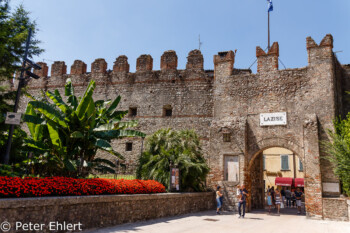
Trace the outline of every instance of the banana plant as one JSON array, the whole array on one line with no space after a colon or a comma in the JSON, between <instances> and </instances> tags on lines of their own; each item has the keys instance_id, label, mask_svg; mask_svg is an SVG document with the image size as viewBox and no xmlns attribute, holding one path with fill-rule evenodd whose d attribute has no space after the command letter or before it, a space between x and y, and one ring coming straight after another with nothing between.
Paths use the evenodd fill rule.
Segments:
<instances>
[{"instance_id":1,"label":"banana plant","mask_svg":"<svg viewBox=\"0 0 350 233\"><path fill-rule=\"evenodd\" d=\"M138 121L121 121L129 111L121 111L117 110L121 97L119 96L113 100L100 100L94 101L92 96L96 85L94 80L90 82L84 94L80 99L75 96L74 92L74 88L70 79L68 79L65 86L65 91L66 103L57 89L53 92L48 91L44 94L44 98L40 100L28 95L31 100L28 104L25 112L24 119L29 129L30 135L25 141L27 150L35 153L36 162L40 164L41 169L40 171L46 175L54 175L77 176L83 177L88 175L92 170L114 172L115 165L112 161L100 158L96 158L97 151L104 151L115 156L121 160L125 158L113 148L111 144L112 140L120 139L126 137L145 137L145 133L130 129L138 125Z\"/></svg>"}]
</instances>

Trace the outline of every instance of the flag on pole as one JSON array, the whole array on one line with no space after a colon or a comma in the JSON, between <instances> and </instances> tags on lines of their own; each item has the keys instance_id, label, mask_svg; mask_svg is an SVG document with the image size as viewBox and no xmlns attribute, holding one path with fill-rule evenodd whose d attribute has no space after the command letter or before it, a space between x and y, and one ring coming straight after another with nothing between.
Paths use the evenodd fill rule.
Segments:
<instances>
[{"instance_id":1,"label":"flag on pole","mask_svg":"<svg viewBox=\"0 0 350 233\"><path fill-rule=\"evenodd\" d=\"M268 2L268 12L273 11L273 5L272 0L267 0Z\"/></svg>"}]
</instances>

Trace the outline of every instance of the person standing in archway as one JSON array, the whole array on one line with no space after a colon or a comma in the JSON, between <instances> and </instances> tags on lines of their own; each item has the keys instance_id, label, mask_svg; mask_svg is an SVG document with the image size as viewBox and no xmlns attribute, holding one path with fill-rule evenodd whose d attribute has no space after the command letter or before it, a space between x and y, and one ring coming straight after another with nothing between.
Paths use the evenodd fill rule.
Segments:
<instances>
[{"instance_id":1,"label":"person standing in archway","mask_svg":"<svg viewBox=\"0 0 350 233\"><path fill-rule=\"evenodd\" d=\"M276 208L275 203L275 195L274 186L272 186L270 190L270 192L272 199L272 204L274 207L275 208Z\"/></svg>"},{"instance_id":2,"label":"person standing in archway","mask_svg":"<svg viewBox=\"0 0 350 233\"><path fill-rule=\"evenodd\" d=\"M291 191L287 188L285 192L286 202L286 204L287 208L291 207Z\"/></svg>"},{"instance_id":3,"label":"person standing in archway","mask_svg":"<svg viewBox=\"0 0 350 233\"><path fill-rule=\"evenodd\" d=\"M245 185L242 185L239 190L239 193L238 197L239 201L238 206L239 215L238 218L243 218L245 217L246 201L248 193L249 192L245 189ZM242 211L242 207L243 209L243 214Z\"/></svg>"},{"instance_id":4,"label":"person standing in archway","mask_svg":"<svg viewBox=\"0 0 350 233\"><path fill-rule=\"evenodd\" d=\"M280 191L277 189L276 188L275 195L275 204L277 208L277 213L279 214L280 212L280 208L282 200L282 197Z\"/></svg>"},{"instance_id":5,"label":"person standing in archway","mask_svg":"<svg viewBox=\"0 0 350 233\"><path fill-rule=\"evenodd\" d=\"M301 201L303 193L301 192L300 188L296 188L298 189L295 191L296 203L296 205L298 209L298 214L301 214Z\"/></svg>"}]
</instances>

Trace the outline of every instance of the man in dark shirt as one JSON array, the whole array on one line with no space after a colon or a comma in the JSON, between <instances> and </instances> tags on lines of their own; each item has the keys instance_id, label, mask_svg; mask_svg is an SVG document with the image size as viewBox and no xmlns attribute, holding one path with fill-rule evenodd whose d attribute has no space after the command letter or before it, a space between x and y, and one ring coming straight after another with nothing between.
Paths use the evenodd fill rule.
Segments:
<instances>
[{"instance_id":1,"label":"man in dark shirt","mask_svg":"<svg viewBox=\"0 0 350 233\"><path fill-rule=\"evenodd\" d=\"M300 188L297 188L297 191L295 191L296 203L298 210L298 214L301 214L301 203L302 205L301 201L303 193L301 192Z\"/></svg>"},{"instance_id":2,"label":"man in dark shirt","mask_svg":"<svg viewBox=\"0 0 350 233\"><path fill-rule=\"evenodd\" d=\"M245 185L242 185L239 190L238 201L239 199L238 208L239 214L239 218L244 218L245 215L246 201L248 193L249 192L245 189ZM243 208L243 215L241 209L241 208Z\"/></svg>"}]
</instances>

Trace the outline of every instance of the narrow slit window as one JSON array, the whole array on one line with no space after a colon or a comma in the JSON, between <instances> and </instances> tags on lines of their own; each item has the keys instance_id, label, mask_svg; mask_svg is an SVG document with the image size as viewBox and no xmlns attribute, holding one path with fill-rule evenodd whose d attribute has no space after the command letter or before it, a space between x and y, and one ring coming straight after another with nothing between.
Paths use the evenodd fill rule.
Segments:
<instances>
[{"instance_id":1,"label":"narrow slit window","mask_svg":"<svg viewBox=\"0 0 350 233\"><path fill-rule=\"evenodd\" d=\"M136 117L137 115L137 108L135 107L130 107L129 110L129 116L132 117Z\"/></svg>"},{"instance_id":2,"label":"narrow slit window","mask_svg":"<svg viewBox=\"0 0 350 233\"><path fill-rule=\"evenodd\" d=\"M167 117L171 117L172 115L172 107L169 105L165 106L164 105L163 112L163 116Z\"/></svg>"},{"instance_id":3,"label":"narrow slit window","mask_svg":"<svg viewBox=\"0 0 350 233\"><path fill-rule=\"evenodd\" d=\"M132 151L133 144L131 143L133 142L128 142L127 141L125 150L128 151Z\"/></svg>"}]
</instances>

